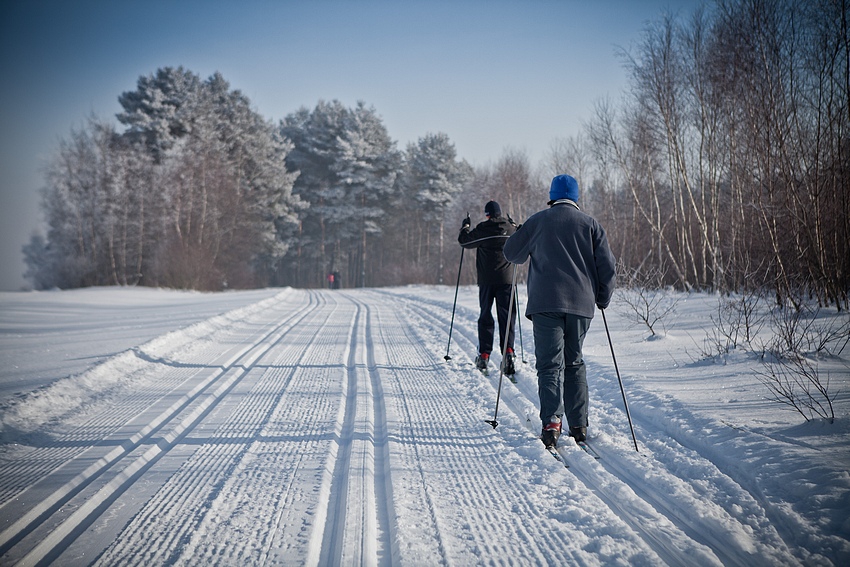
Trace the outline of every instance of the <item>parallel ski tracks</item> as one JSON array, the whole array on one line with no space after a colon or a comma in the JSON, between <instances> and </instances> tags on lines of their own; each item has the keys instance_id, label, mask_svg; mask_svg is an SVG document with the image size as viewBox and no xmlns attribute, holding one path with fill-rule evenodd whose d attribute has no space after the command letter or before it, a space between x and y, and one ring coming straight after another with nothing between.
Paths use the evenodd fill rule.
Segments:
<instances>
[{"instance_id":1,"label":"parallel ski tracks","mask_svg":"<svg viewBox=\"0 0 850 567\"><path fill-rule=\"evenodd\" d=\"M396 564L392 559L393 528L391 522L391 481L388 471L388 436L382 389L376 370L371 307L351 294L340 292L341 296L352 302L355 308L351 323L345 367L346 378L342 404L337 422L332 473L325 475L322 491L328 497L318 513L326 518L323 530L315 529L306 564L311 565L365 565Z\"/></svg>"},{"instance_id":2,"label":"parallel ski tracks","mask_svg":"<svg viewBox=\"0 0 850 567\"><path fill-rule=\"evenodd\" d=\"M771 564L775 559L768 557L759 558L759 553L746 545L748 526L743 526L738 534L726 533L715 518L701 518L689 515L681 503L667 502L644 488L644 483L633 469L633 465L615 452L605 454L601 461L594 460L576 447L574 451L563 449L559 451L570 466L565 472L574 475L622 519L668 564L737 565ZM432 326L436 331L448 329L450 309L445 304L405 294L407 308ZM455 350L474 352L477 344L475 329L455 317L453 340L459 341ZM528 412L524 402L518 404L515 396L505 396L503 391L502 405L521 419ZM503 380L502 388L511 387L518 388L523 398L536 406L536 385L521 383L514 387ZM690 489L692 479L674 477L684 493L691 491L694 499L698 499L699 489ZM717 515L731 517L718 505ZM499 373L491 374L490 379L495 386ZM623 499L624 491L631 495Z\"/></svg>"},{"instance_id":3,"label":"parallel ski tracks","mask_svg":"<svg viewBox=\"0 0 850 567\"><path fill-rule=\"evenodd\" d=\"M296 556L305 565L402 565L409 556L422 563L463 564L476 558L452 553L465 547L452 539L459 533L469 534L491 558L500 554L500 537L518 537L527 543L528 560L537 563L570 562L570 556L553 557L551 548L570 549L568 539L538 547L540 526L532 524L539 513L519 494L510 494L514 469L486 439L493 434L482 420L480 437L444 421L440 412L467 412L468 394L451 396L452 384L435 381L446 365L412 345L440 344L448 328L450 304L373 290L366 292L303 292L309 303L269 314L262 327L244 331L248 342L233 341L234 351L209 364L151 360L168 368L156 391L128 397L112 412L92 416L65 435L31 451L40 455L26 464L0 463L0 514L28 502L30 510L0 532L0 563L43 564L76 552L75 541L149 472L162 469L162 480L149 500L140 503L128 526L105 526L108 547L96 560L97 565L174 564L190 561L226 564L276 564ZM681 502L666 502L620 449L600 447L604 457L597 462L579 450L561 449L572 467L557 476L566 484L585 485L666 564L747 564L747 551L731 544L711 520L688 517ZM491 477L449 478L462 486L464 518L441 515L440 500L445 496L439 481L441 468L452 471L483 467ZM503 381L503 409L534 430L526 416L536 404L536 388L521 376L519 386ZM454 351L473 352L478 338L472 325L455 320ZM506 505L514 508L499 515L519 518L510 530L489 523L485 510ZM221 344L213 342L197 352L197 360L211 359ZM503 486L507 503L492 503L479 496L501 491ZM691 479L674 477L675 482L699 497ZM407 531L434 538L427 542L408 541ZM430 337L422 337L422 325L408 325L410 316L424 322ZM243 513L230 502L252 501ZM496 371L482 388L496 388ZM309 529L298 528L305 515L311 518ZM305 397L320 405L312 408L303 403ZM369 296L385 298L373 307ZM563 537L554 529L547 538Z\"/></svg>"},{"instance_id":4,"label":"parallel ski tracks","mask_svg":"<svg viewBox=\"0 0 850 567\"><path fill-rule=\"evenodd\" d=\"M0 511L29 501L28 509L0 533L0 562L15 561L35 565L53 561L101 514L154 464L161 459L194 429L244 377L248 369L310 311L316 308L315 297L299 309L287 309L283 318L261 329L247 330L255 337L232 352L225 352L220 364L203 368L181 368L165 382L176 386L157 400L142 395L135 403L153 404L140 413L136 404L135 415L120 428L115 427L114 417L96 416L91 424L80 425L80 431L99 431L98 424L103 420L109 433L100 440L75 441L75 432L55 444L69 444L73 448L56 453L49 445L45 450L49 463L23 475L46 474L40 481L33 482L28 478L29 487L7 499ZM57 486L57 479L66 479L48 494L38 486ZM117 417L123 421L134 412L126 410ZM87 449L100 457L82 459ZM57 467L63 456L70 460Z\"/></svg>"},{"instance_id":5,"label":"parallel ski tracks","mask_svg":"<svg viewBox=\"0 0 850 567\"><path fill-rule=\"evenodd\" d=\"M393 559L395 531L386 416L375 357L381 346L373 343L373 309L351 292L320 292L327 305L307 316L297 332L258 361L250 378L231 398L243 398L236 408L222 408L220 420L213 415L205 423L212 433L197 432L183 441L188 444L196 436L201 447L139 512L114 544L100 559L98 564L191 563L268 565L294 562L307 565L390 565L400 563Z\"/></svg>"},{"instance_id":6,"label":"parallel ski tracks","mask_svg":"<svg viewBox=\"0 0 850 567\"><path fill-rule=\"evenodd\" d=\"M150 500L100 562L109 566L133 557L128 563L148 562L163 563L275 564L292 549L319 549L323 542L319 536L312 545L297 524L304 515L333 515L317 496L304 492L327 482L318 492L328 495L332 478L326 471L334 470L338 452L333 445L334 422L325 421L326 416L345 411L339 376L346 366L340 361L337 332L349 332L337 323L342 318L349 318L350 303L337 294L323 295L323 306L309 313L294 332L256 363L250 380L227 402L234 407L222 408L221 416L212 416L205 424L211 433L198 432L194 435L201 446L197 453L183 463L164 488ZM152 529L147 518L165 517ZM322 401L312 405L303 403L304 396Z\"/></svg>"},{"instance_id":7,"label":"parallel ski tracks","mask_svg":"<svg viewBox=\"0 0 850 567\"><path fill-rule=\"evenodd\" d=\"M439 550L439 555L419 557L418 562L426 564L467 564L476 562L475 555L456 555L451 551L465 548L454 539L460 535L476 542L481 554L488 557L508 557L510 553L506 541L522 541L525 557L516 561L534 564L549 564L581 562L580 556L572 558L569 531L556 529L546 521L547 510L541 510L528 500L528 495L514 488L516 475L524 473L520 460L513 461L487 439L494 435L488 430L476 432L473 424L479 421L478 416L470 412L468 392L455 392L458 383L445 374L443 362L434 362L434 353L411 347L405 353L400 349L396 359L406 361L406 366L393 366L383 382L389 399L397 400L401 422L409 425L397 433L398 439L394 454L410 451L410 458L401 458L408 465L409 489L415 486L420 493L418 509L429 512L418 519L416 530L433 534L433 543L422 546L430 551ZM394 334L396 345L421 345L430 342L420 334L416 324L411 325L411 316L426 319L430 316L416 308L411 312L407 303L394 298L396 320L382 326L387 334ZM446 498L440 476L442 470L451 471L451 497L461 499L459 503L464 513L459 517L441 515L439 502ZM469 415L469 420L457 421L456 416ZM416 516L402 513L405 522ZM501 498L492 499L488 496L499 493ZM455 471L469 471L464 475L457 475ZM406 336L407 340L398 341L400 335ZM421 542L404 542L411 546ZM455 418L445 418L448 412Z\"/></svg>"}]
</instances>

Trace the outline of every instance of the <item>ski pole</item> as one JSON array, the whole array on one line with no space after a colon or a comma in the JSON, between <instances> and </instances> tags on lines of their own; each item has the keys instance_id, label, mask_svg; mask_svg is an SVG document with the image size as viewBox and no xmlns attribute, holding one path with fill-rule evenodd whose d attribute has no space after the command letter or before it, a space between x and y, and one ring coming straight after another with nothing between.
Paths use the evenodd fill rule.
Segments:
<instances>
[{"instance_id":1,"label":"ski pole","mask_svg":"<svg viewBox=\"0 0 850 567\"><path fill-rule=\"evenodd\" d=\"M636 451L639 452L638 444L637 443L635 433L630 414L627 399L622 380L621 379L616 359L614 352L613 345L607 322L607 319L605 315L605 309L601 309L602 314L608 340L611 351L614 364L623 399L625 409Z\"/></svg>"},{"instance_id":2,"label":"ski pole","mask_svg":"<svg viewBox=\"0 0 850 567\"><path fill-rule=\"evenodd\" d=\"M522 334L521 321L522 317L520 313L519 305L518 286L514 288L515 295L515 299L517 308L517 320L520 342L521 361L526 365L527 362L524 356L524 348Z\"/></svg>"},{"instance_id":3,"label":"ski pole","mask_svg":"<svg viewBox=\"0 0 850 567\"><path fill-rule=\"evenodd\" d=\"M451 318L446 354L443 358L447 361L451 360L449 353L450 346L456 305L463 261L464 249L462 246L460 260L455 293ZM469 213L467 213L467 218L469 218Z\"/></svg>"},{"instance_id":4,"label":"ski pole","mask_svg":"<svg viewBox=\"0 0 850 567\"><path fill-rule=\"evenodd\" d=\"M499 408L501 391L504 373L505 359L505 355L507 347L510 327L509 327L513 311L514 302L509 303L508 322L506 326L505 336L503 340L502 353L503 353L502 360L500 364L500 373L497 394L496 406L493 420L485 420L485 422L489 424L495 429L498 424L497 417ZM516 284L517 266L515 263L512 280L512 297Z\"/></svg>"}]
</instances>

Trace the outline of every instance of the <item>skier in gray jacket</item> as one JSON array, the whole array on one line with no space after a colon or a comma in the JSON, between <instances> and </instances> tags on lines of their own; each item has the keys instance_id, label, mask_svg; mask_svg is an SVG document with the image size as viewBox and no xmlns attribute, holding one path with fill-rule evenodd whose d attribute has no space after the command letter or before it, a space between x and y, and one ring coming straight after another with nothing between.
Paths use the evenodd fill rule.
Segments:
<instances>
[{"instance_id":1,"label":"skier in gray jacket","mask_svg":"<svg viewBox=\"0 0 850 567\"><path fill-rule=\"evenodd\" d=\"M541 419L543 426L541 438L547 447L556 447L562 428L562 418L566 415L570 435L578 441L585 441L588 423L588 389L582 351L583 342L596 308L604 309L609 305L615 285L615 260L609 246L604 229L595 219L581 211L578 205L579 190L576 180L568 175L558 175L551 181L548 208L533 215L506 241L503 252L508 261L519 265L529 259L527 316L533 324Z\"/></svg>"}]
</instances>

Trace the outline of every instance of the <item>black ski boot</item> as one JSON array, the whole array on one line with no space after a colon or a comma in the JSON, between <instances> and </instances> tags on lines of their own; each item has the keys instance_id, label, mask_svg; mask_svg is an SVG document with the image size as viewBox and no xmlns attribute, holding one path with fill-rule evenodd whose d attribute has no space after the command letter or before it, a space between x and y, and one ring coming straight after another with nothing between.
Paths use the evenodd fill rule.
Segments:
<instances>
[{"instance_id":1,"label":"black ski boot","mask_svg":"<svg viewBox=\"0 0 850 567\"><path fill-rule=\"evenodd\" d=\"M485 353L481 353L476 357L475 362L476 368L486 375L490 374L489 373L488 365L489 361L489 354Z\"/></svg>"},{"instance_id":2,"label":"black ski boot","mask_svg":"<svg viewBox=\"0 0 850 567\"><path fill-rule=\"evenodd\" d=\"M544 425L541 436L541 440L546 448L551 450L557 448L557 443L561 433L561 423L559 418L555 417L551 418L550 422Z\"/></svg>"},{"instance_id":3,"label":"black ski boot","mask_svg":"<svg viewBox=\"0 0 850 567\"><path fill-rule=\"evenodd\" d=\"M587 429L586 427L570 427L569 436L575 439L576 443L578 443L586 441Z\"/></svg>"},{"instance_id":4,"label":"black ski boot","mask_svg":"<svg viewBox=\"0 0 850 567\"><path fill-rule=\"evenodd\" d=\"M508 349L507 353L505 356L504 368L504 372L508 377L513 377L516 371L515 368L515 355L512 349Z\"/></svg>"}]
</instances>

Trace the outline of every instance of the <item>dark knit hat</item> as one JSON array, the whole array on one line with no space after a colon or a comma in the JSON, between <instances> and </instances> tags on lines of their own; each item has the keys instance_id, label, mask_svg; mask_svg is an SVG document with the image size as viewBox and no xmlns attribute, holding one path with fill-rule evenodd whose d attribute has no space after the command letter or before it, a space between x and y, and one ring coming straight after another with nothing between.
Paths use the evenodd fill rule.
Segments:
<instances>
[{"instance_id":1,"label":"dark knit hat","mask_svg":"<svg viewBox=\"0 0 850 567\"><path fill-rule=\"evenodd\" d=\"M501 216L501 209L499 204L495 201L489 201L485 206L485 214L489 217L496 218Z\"/></svg>"},{"instance_id":2,"label":"dark knit hat","mask_svg":"<svg viewBox=\"0 0 850 567\"><path fill-rule=\"evenodd\" d=\"M577 182L572 176L566 175L559 175L554 177L551 183L549 195L550 201L556 201L562 199L568 199L577 202L579 197L579 190Z\"/></svg>"}]
</instances>

